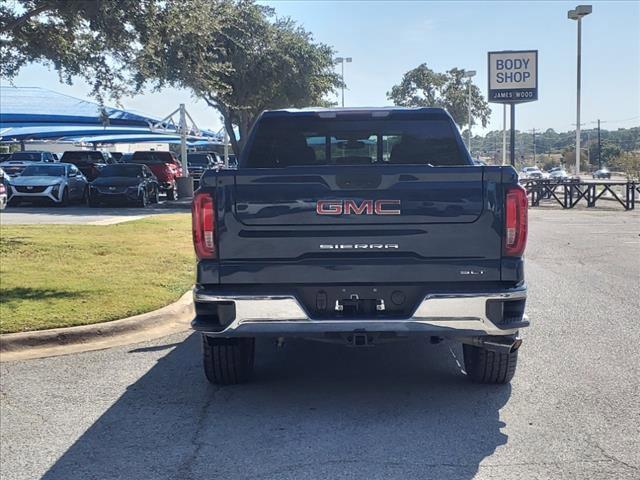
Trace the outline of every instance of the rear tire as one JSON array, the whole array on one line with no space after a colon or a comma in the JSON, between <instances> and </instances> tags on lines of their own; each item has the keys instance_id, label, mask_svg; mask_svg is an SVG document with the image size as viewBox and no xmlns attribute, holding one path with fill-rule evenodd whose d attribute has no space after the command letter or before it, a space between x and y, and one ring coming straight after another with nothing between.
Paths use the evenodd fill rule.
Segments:
<instances>
[{"instance_id":1,"label":"rear tire","mask_svg":"<svg viewBox=\"0 0 640 480\"><path fill-rule=\"evenodd\" d=\"M175 183L172 188L166 191L167 199L173 201L178 200L177 186Z\"/></svg>"},{"instance_id":2,"label":"rear tire","mask_svg":"<svg viewBox=\"0 0 640 480\"><path fill-rule=\"evenodd\" d=\"M465 370L472 381L476 383L493 384L505 384L510 382L514 375L516 370L518 354L518 350L511 353L500 353L488 350L484 348L464 344L463 347Z\"/></svg>"},{"instance_id":3,"label":"rear tire","mask_svg":"<svg viewBox=\"0 0 640 480\"><path fill-rule=\"evenodd\" d=\"M155 187L152 199L152 203L158 204L160 200L159 191L159 189Z\"/></svg>"},{"instance_id":4,"label":"rear tire","mask_svg":"<svg viewBox=\"0 0 640 480\"><path fill-rule=\"evenodd\" d=\"M140 195L137 201L137 206L141 208L146 208L148 204L148 198L146 190L143 190Z\"/></svg>"},{"instance_id":5,"label":"rear tire","mask_svg":"<svg viewBox=\"0 0 640 480\"><path fill-rule=\"evenodd\" d=\"M255 338L234 338L230 339L218 338L210 338L202 334L203 360L203 364L206 377L209 382L218 385L230 385L243 383L249 380L253 370L255 347Z\"/></svg>"}]
</instances>

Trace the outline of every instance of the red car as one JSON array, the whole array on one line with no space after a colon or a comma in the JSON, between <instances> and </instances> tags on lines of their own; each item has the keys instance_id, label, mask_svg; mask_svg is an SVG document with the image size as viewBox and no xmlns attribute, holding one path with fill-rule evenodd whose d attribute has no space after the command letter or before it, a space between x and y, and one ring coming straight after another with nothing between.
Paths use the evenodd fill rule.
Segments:
<instances>
[{"instance_id":1,"label":"red car","mask_svg":"<svg viewBox=\"0 0 640 480\"><path fill-rule=\"evenodd\" d=\"M76 151L65 151L62 156L61 162L74 164L87 179L87 180L92 181L98 177L102 168L109 164L116 163L109 153L96 150L80 150Z\"/></svg>"},{"instance_id":2,"label":"red car","mask_svg":"<svg viewBox=\"0 0 640 480\"><path fill-rule=\"evenodd\" d=\"M165 192L169 200L176 200L178 197L177 193L176 178L183 176L182 165L173 152L165 151L135 151L131 157L124 160L128 163L145 164L154 173L159 182L161 191Z\"/></svg>"}]
</instances>

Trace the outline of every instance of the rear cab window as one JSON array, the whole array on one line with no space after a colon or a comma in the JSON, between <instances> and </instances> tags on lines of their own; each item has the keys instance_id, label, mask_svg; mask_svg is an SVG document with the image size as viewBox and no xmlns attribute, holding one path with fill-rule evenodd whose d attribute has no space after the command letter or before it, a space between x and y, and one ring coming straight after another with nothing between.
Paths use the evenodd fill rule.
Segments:
<instances>
[{"instance_id":1,"label":"rear cab window","mask_svg":"<svg viewBox=\"0 0 640 480\"><path fill-rule=\"evenodd\" d=\"M104 163L104 157L102 153L97 151L66 151L62 157L61 162L66 163L73 163L77 165L91 165L97 163Z\"/></svg>"},{"instance_id":2,"label":"rear cab window","mask_svg":"<svg viewBox=\"0 0 640 480\"><path fill-rule=\"evenodd\" d=\"M247 150L243 156L242 166L250 168L272 168L293 166L328 165L425 165L438 166L471 165L469 158L460 141L456 126L450 118L443 114L407 114L395 115L391 113L385 118L377 118L370 115L339 115L334 118L307 115L263 116L258 122Z\"/></svg>"},{"instance_id":3,"label":"rear cab window","mask_svg":"<svg viewBox=\"0 0 640 480\"><path fill-rule=\"evenodd\" d=\"M176 163L175 159L171 153L166 151L137 151L133 153L131 158L126 161L132 163L155 164L172 163Z\"/></svg>"}]
</instances>

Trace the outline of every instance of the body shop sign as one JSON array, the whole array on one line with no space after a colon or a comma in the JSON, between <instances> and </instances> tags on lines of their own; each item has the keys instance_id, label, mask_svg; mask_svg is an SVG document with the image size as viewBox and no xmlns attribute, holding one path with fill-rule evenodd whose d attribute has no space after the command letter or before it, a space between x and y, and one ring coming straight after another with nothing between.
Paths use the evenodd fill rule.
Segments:
<instances>
[{"instance_id":1,"label":"body shop sign","mask_svg":"<svg viewBox=\"0 0 640 480\"><path fill-rule=\"evenodd\" d=\"M488 71L489 75L488 96L489 102L500 103L518 103L534 101L538 99L538 66L537 51L531 50L529 51L510 51L488 52Z\"/></svg>"}]
</instances>

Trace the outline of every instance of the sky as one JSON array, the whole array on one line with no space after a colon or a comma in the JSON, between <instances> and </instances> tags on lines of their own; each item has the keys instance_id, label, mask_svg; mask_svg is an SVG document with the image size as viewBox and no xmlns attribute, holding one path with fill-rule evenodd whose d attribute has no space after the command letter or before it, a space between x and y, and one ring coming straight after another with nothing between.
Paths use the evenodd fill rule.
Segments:
<instances>
[{"instance_id":1,"label":"sky","mask_svg":"<svg viewBox=\"0 0 640 480\"><path fill-rule=\"evenodd\" d=\"M393 85L399 83L404 73L424 62L433 70L442 72L455 67L478 71L474 81L486 97L487 83L487 52L502 50L539 50L539 101L516 106L516 129L523 130L552 128L558 131L573 130L576 119L576 22L567 18L567 11L575 7L577 2L473 1L422 2L418 1L310 1L281 0L260 2L274 8L278 16L289 16L314 35L315 40L333 46L337 56L353 57L353 62L345 65L345 106L380 106L392 104L385 96ZM593 13L582 20L582 121L587 129L599 118L603 121L602 128L612 129L640 125L640 1L607 2L593 2ZM184 90L166 89L162 91L122 99L119 106L162 118L183 102L200 128L220 128L219 114ZM55 71L39 65L32 65L23 69L13 83L18 86L39 86L89 100L90 87L80 81L71 86L61 84ZM487 129L476 129L474 133L502 129L502 104L491 104L492 114Z\"/></svg>"}]
</instances>

